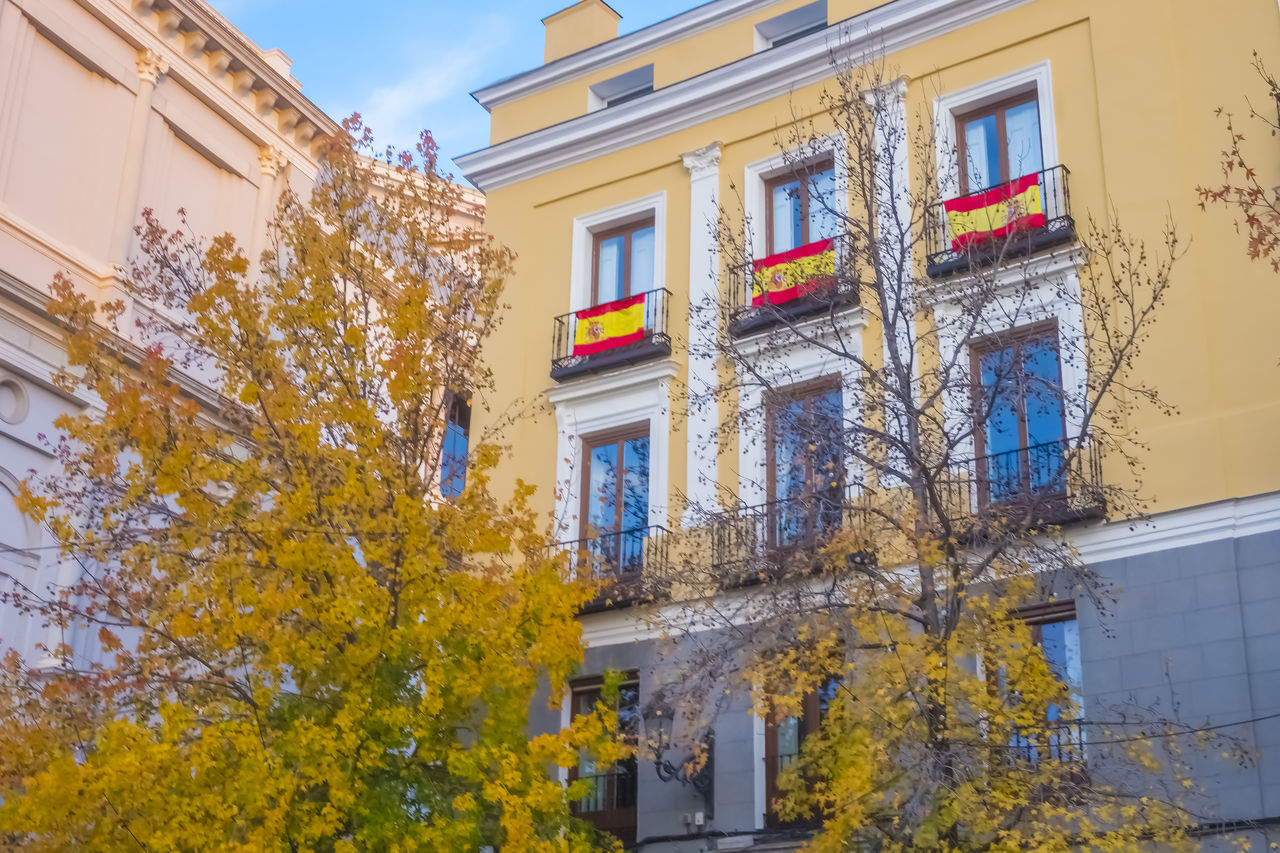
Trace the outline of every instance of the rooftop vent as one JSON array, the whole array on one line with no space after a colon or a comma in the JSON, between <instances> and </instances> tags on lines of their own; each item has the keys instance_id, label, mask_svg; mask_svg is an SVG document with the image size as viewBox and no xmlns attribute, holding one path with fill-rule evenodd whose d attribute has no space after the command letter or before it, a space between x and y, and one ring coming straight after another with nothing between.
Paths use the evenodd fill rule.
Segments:
<instances>
[{"instance_id":1,"label":"rooftop vent","mask_svg":"<svg viewBox=\"0 0 1280 853\"><path fill-rule=\"evenodd\" d=\"M589 90L589 110L593 111L620 104L654 91L654 65L650 64L592 85Z\"/></svg>"},{"instance_id":2,"label":"rooftop vent","mask_svg":"<svg viewBox=\"0 0 1280 853\"><path fill-rule=\"evenodd\" d=\"M827 27L827 0L818 0L757 24L755 28L755 51L758 52L796 40Z\"/></svg>"}]
</instances>

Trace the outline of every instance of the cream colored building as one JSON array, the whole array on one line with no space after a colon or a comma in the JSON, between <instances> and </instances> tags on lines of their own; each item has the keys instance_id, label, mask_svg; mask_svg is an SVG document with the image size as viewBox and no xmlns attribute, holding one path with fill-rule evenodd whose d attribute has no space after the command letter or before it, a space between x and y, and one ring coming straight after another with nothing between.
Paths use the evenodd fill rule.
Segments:
<instances>
[{"instance_id":1,"label":"cream colored building","mask_svg":"<svg viewBox=\"0 0 1280 853\"><path fill-rule=\"evenodd\" d=\"M54 418L63 413L93 411L94 401L57 390L49 379L65 362L58 329L45 311L51 281L63 271L85 295L99 302L123 299L130 313L148 310L129 290L123 271L137 247L134 229L144 208L152 208L166 227L179 227L178 210L185 210L191 233L208 237L230 231L253 258L263 249L267 222L284 187L305 194L317 178L317 141L341 130L339 124L307 99L284 52L259 48L202 0L0 0L0 571L37 590L75 577L76 567L59 564L49 536L18 514L11 499L21 478L53 470ZM35 662L37 644L50 647L65 639L0 606L0 646L16 648ZM483 197L470 191L462 220L474 223L483 217Z\"/></svg>"}]
</instances>

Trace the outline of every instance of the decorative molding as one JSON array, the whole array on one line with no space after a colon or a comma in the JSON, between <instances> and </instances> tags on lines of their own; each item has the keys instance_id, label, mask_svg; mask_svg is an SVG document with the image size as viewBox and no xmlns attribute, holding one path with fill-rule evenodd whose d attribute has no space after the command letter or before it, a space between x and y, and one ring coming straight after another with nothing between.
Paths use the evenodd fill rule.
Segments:
<instances>
[{"instance_id":1,"label":"decorative molding","mask_svg":"<svg viewBox=\"0 0 1280 853\"><path fill-rule=\"evenodd\" d=\"M697 180L704 177L717 174L722 153L722 144L717 141L691 152L681 155L684 168L690 172L691 180Z\"/></svg>"},{"instance_id":2,"label":"decorative molding","mask_svg":"<svg viewBox=\"0 0 1280 853\"><path fill-rule=\"evenodd\" d=\"M686 409L686 507L681 522L689 528L708 514L721 511L717 497L719 446L719 408L716 395L719 378L717 372L721 293L719 284L720 256L716 231L719 210L718 201L721 143L715 142L683 155L682 162L690 174L690 196L688 354Z\"/></svg>"},{"instance_id":3,"label":"decorative molding","mask_svg":"<svg viewBox=\"0 0 1280 853\"><path fill-rule=\"evenodd\" d=\"M259 149L258 161L262 176L268 179L274 179L288 163L288 159L284 153L275 147L266 146Z\"/></svg>"},{"instance_id":4,"label":"decorative molding","mask_svg":"<svg viewBox=\"0 0 1280 853\"><path fill-rule=\"evenodd\" d=\"M1117 521L1100 523L1071 533L1070 540L1086 563L1095 567L1100 563L1180 548L1280 531L1280 491L1227 500L1156 514L1148 522ZM656 625L678 623L683 616L679 604L662 606L662 618L653 620L652 607L637 607L582 616L583 638L589 648L662 638L664 632ZM733 592L725 593L725 601L733 602L739 598ZM688 625L694 630L708 630L713 626Z\"/></svg>"},{"instance_id":5,"label":"decorative molding","mask_svg":"<svg viewBox=\"0 0 1280 853\"><path fill-rule=\"evenodd\" d=\"M773 4L777 0L716 0L651 25L481 88L470 93L487 110L500 105L624 61L672 42L684 39Z\"/></svg>"},{"instance_id":6,"label":"decorative molding","mask_svg":"<svg viewBox=\"0 0 1280 853\"><path fill-rule=\"evenodd\" d=\"M157 51L147 48L138 52L135 60L140 81L154 85L158 82L159 78L169 70L169 64Z\"/></svg>"},{"instance_id":7,"label":"decorative molding","mask_svg":"<svg viewBox=\"0 0 1280 853\"><path fill-rule=\"evenodd\" d=\"M573 311L590 306L592 282L593 231L622 224L632 218L637 218L651 212L654 219L654 279L651 289L665 288L667 259L666 206L667 196L665 190L655 193L575 217L572 228L569 310Z\"/></svg>"},{"instance_id":8,"label":"decorative molding","mask_svg":"<svg viewBox=\"0 0 1280 853\"><path fill-rule=\"evenodd\" d=\"M608 429L644 422L649 425L649 524L666 526L669 494L670 384L677 372L676 363L669 359L546 390L546 395L555 407L557 436L556 538L577 539L583 459L582 436Z\"/></svg>"},{"instance_id":9,"label":"decorative molding","mask_svg":"<svg viewBox=\"0 0 1280 853\"><path fill-rule=\"evenodd\" d=\"M1093 566L1103 562L1224 540L1280 531L1280 491L1223 501L1153 515L1147 522L1120 521L1102 522L1074 533L1070 538L1083 560Z\"/></svg>"},{"instance_id":10,"label":"decorative molding","mask_svg":"<svg viewBox=\"0 0 1280 853\"><path fill-rule=\"evenodd\" d=\"M831 50L853 55L870 50L888 54L949 33L974 22L1025 4L1031 0L895 0L795 41L739 60L663 88L634 101L577 117L454 159L457 166L476 186L488 191L660 137L735 112L832 77ZM713 3L704 8L715 16L723 8Z\"/></svg>"}]
</instances>

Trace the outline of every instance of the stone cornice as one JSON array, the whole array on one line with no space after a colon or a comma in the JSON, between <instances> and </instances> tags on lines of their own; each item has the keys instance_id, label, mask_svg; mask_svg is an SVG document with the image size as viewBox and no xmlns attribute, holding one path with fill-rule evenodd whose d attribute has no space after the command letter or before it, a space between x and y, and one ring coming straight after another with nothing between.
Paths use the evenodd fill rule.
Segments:
<instances>
[{"instance_id":1,"label":"stone cornice","mask_svg":"<svg viewBox=\"0 0 1280 853\"><path fill-rule=\"evenodd\" d=\"M619 37L502 80L472 92L472 96L488 110L500 105L623 61L667 44L720 25L729 20L773 4L778 0L717 0Z\"/></svg>"},{"instance_id":2,"label":"stone cornice","mask_svg":"<svg viewBox=\"0 0 1280 853\"><path fill-rule=\"evenodd\" d=\"M202 0L73 0L147 58L147 69L139 59L140 74L154 69L180 83L215 112L262 145L275 145L292 150L305 159L314 160L316 143L326 135L342 132L339 124L302 94L298 82L274 67L267 55ZM25 9L25 13L38 19L40 10Z\"/></svg>"},{"instance_id":3,"label":"stone cornice","mask_svg":"<svg viewBox=\"0 0 1280 853\"><path fill-rule=\"evenodd\" d=\"M831 50L852 56L870 52L890 54L1024 4L1031 0L895 0L791 43L756 54L661 89L630 102L565 121L457 158L454 162L474 185L489 191L648 141L746 108L832 77ZM704 8L719 9L717 3Z\"/></svg>"}]
</instances>

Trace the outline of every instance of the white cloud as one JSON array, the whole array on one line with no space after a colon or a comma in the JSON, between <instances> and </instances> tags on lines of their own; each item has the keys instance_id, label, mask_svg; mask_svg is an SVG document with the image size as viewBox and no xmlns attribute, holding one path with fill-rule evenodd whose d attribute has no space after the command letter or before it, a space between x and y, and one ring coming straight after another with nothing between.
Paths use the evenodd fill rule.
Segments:
<instances>
[{"instance_id":1,"label":"white cloud","mask_svg":"<svg viewBox=\"0 0 1280 853\"><path fill-rule=\"evenodd\" d=\"M489 81L490 61L501 53L511 41L511 23L499 15L491 15L480 21L465 39L447 50L423 56L417 65L405 76L391 85L377 88L365 98L362 112L367 126L371 127L379 144L387 143L402 147L412 146L423 128L456 128L462 123L472 123L452 109L430 110L448 101L464 98L469 101L469 90Z\"/></svg>"}]
</instances>

